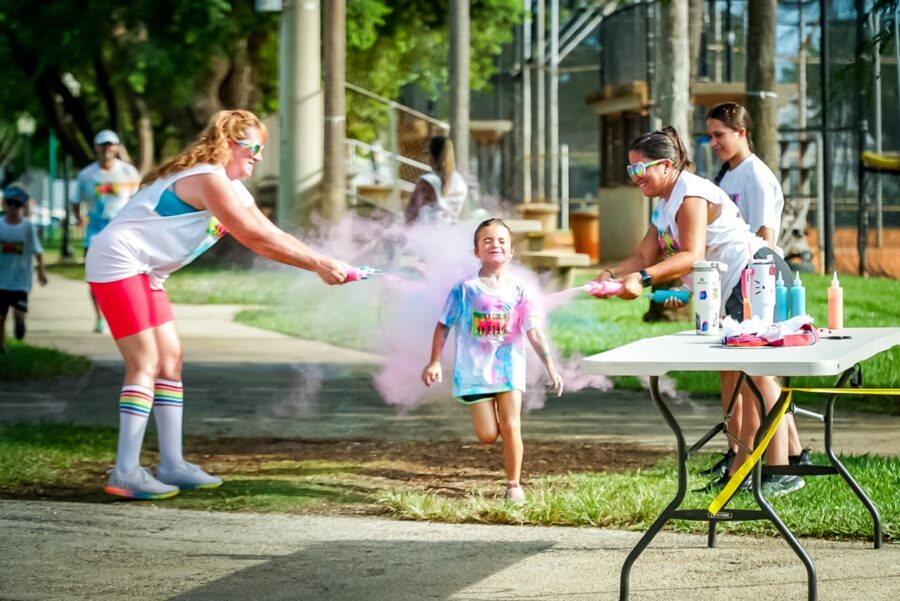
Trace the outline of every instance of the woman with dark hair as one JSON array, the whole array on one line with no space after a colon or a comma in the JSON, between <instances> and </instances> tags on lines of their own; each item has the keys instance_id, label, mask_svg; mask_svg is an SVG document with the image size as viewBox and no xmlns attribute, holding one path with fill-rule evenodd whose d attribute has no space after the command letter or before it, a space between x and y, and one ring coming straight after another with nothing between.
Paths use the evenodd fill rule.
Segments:
<instances>
[{"instance_id":1,"label":"woman with dark hair","mask_svg":"<svg viewBox=\"0 0 900 601\"><path fill-rule=\"evenodd\" d=\"M459 221L467 199L468 187L464 177L456 169L455 155L452 141L443 136L435 136L429 142L429 163L433 171L425 174L418 181L405 209L406 222L411 223L422 219L435 223L455 223Z\"/></svg>"},{"instance_id":2,"label":"woman with dark hair","mask_svg":"<svg viewBox=\"0 0 900 601\"><path fill-rule=\"evenodd\" d=\"M637 138L629 148L627 173L644 195L661 199L653 212L650 228L633 255L599 274L597 281L618 277L623 283L621 298L632 299L640 297L644 288L656 282L666 282L680 278L691 288L693 263L700 260L717 261L728 266L721 278L722 296L720 314L727 314L738 320L742 319L742 296L740 286L740 273L752 259L773 255L763 240L752 233L725 192L711 182L692 173L692 165L676 130L668 126L661 131L650 132ZM747 456L744 449L752 448L754 436L759 426L760 418L753 403L744 403L740 439L743 444L731 468L739 466ZM763 478L769 495L778 496L803 488L803 479L788 475L770 475ZM779 427L769 446L766 459L769 465L787 465L786 428ZM762 393L768 409L775 405L780 391L773 377L764 376L752 378ZM729 477L728 472L705 488L711 491L723 488ZM776 264L784 262L776 255Z\"/></svg>"},{"instance_id":3,"label":"woman with dark hair","mask_svg":"<svg viewBox=\"0 0 900 601\"><path fill-rule=\"evenodd\" d=\"M726 102L713 107L708 113L706 123L712 149L723 163L714 181L728 194L753 232L765 241L778 255L783 257L783 252L777 245L780 230L784 199L780 183L770 168L753 152L752 131L752 120L746 108L738 103ZM793 415L789 414L784 417L788 428L789 460L791 464L810 464L809 454L803 447L799 437ZM737 444L732 444L722 460L709 470L708 475L725 473L737 451ZM723 374L723 409L727 409L730 400L725 391L732 390L737 378L737 372ZM736 408L730 426L735 432L740 430L740 410ZM782 273L782 278L788 283L790 274ZM740 407L740 397L736 406Z\"/></svg>"},{"instance_id":4,"label":"woman with dark hair","mask_svg":"<svg viewBox=\"0 0 900 601\"><path fill-rule=\"evenodd\" d=\"M742 216L755 234L764 239L771 248L778 250L776 245L780 230L784 199L780 183L769 167L754 154L751 134L752 122L748 110L738 103L729 102L716 105L707 115L707 131L710 137L712 149L723 164L714 182L725 190L738 207Z\"/></svg>"}]
</instances>

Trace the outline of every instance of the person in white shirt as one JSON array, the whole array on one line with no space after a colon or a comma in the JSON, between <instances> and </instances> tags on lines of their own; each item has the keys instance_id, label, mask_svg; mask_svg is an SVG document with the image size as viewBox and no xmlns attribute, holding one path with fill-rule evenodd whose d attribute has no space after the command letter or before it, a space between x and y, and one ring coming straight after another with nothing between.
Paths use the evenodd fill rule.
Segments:
<instances>
[{"instance_id":1,"label":"person in white shirt","mask_svg":"<svg viewBox=\"0 0 900 601\"><path fill-rule=\"evenodd\" d=\"M85 226L84 247L86 253L93 238L108 225L138 188L140 184L140 176L137 170L129 163L118 158L120 143L118 135L110 130L102 130L94 137L94 148L97 159L79 172L77 182L77 194L73 202L73 208L75 219L80 226ZM102 333L106 326L95 299L91 295L95 316L95 332Z\"/></svg>"},{"instance_id":2,"label":"person in white shirt","mask_svg":"<svg viewBox=\"0 0 900 601\"><path fill-rule=\"evenodd\" d=\"M736 102L721 103L709 111L706 123L712 149L723 164L714 182L726 191L737 206L752 232L764 239L771 248L778 250L777 243L780 234L782 213L784 208L784 198L780 183L770 168L754 154L751 135L752 121L746 108Z\"/></svg>"},{"instance_id":3,"label":"person in white shirt","mask_svg":"<svg viewBox=\"0 0 900 601\"><path fill-rule=\"evenodd\" d=\"M738 103L726 102L713 107L708 113L706 123L712 149L723 163L714 181L728 194L753 232L765 241L778 255L783 257L783 252L777 245L781 226L784 198L780 183L770 168L753 153L752 132L752 120L746 108ZM785 419L788 428L789 462L795 465L810 465L809 451L804 449L792 414L786 414ZM737 445L732 443L723 460L711 468L710 473L724 471L737 452ZM732 390L738 374L733 373L723 376L723 408L727 408L730 399L725 398L724 390ZM730 430L740 431L740 397L730 424ZM790 282L789 273L782 276L786 282Z\"/></svg>"},{"instance_id":4,"label":"person in white shirt","mask_svg":"<svg viewBox=\"0 0 900 601\"><path fill-rule=\"evenodd\" d=\"M408 201L404 214L408 224L419 220L432 223L447 224L457 224L464 210L468 194L468 187L465 178L456 170L455 155L452 141L443 136L434 136L429 143L429 162L433 171L425 174L420 178Z\"/></svg>"},{"instance_id":5,"label":"person in white shirt","mask_svg":"<svg viewBox=\"0 0 900 601\"><path fill-rule=\"evenodd\" d=\"M140 189L111 223L92 240L86 258L85 275L125 362L124 382L119 399L119 435L116 465L111 471L104 490L112 495L141 499L160 499L176 495L180 489L214 488L222 484L222 480L185 461L182 454L182 370L181 345L169 300L163 287L168 276L197 257L228 232L249 249L269 259L316 273L328 286L346 282L346 264L320 254L276 226L262 213L240 180L250 176L261 157L267 137L265 128L254 113L241 110L227 110L216 113L198 139L181 153L165 161L146 175ZM151 408L155 416L159 441L160 460L155 477L139 465L141 448Z\"/></svg>"},{"instance_id":6,"label":"person in white shirt","mask_svg":"<svg viewBox=\"0 0 900 601\"><path fill-rule=\"evenodd\" d=\"M639 136L632 144L628 154L630 163L625 170L645 197L660 198L647 233L633 255L612 268L601 271L596 282L618 277L624 286L618 296L627 299L641 298L644 288L654 283L683 279L689 288L693 287L691 274L695 260L723 261L728 268L721 278L721 315L728 314L739 320L743 317L736 309L741 307L741 301L740 273L752 259L773 254L762 239L754 235L724 191L711 182L692 173L693 166L675 128L666 128ZM747 457L746 449L751 448L761 420L754 403L743 403L742 429L739 434L742 445L731 467L732 473ZM768 475L763 478L768 495L777 496L798 490L805 484L800 477L789 475ZM767 449L766 460L769 465L787 465L787 428L779 426ZM774 377L755 375L752 379L762 394L766 407L770 410L778 400L780 391ZM731 476L727 472L705 487L704 491L722 490ZM782 259L776 255L775 263L786 269ZM744 395L749 394L749 388L744 385Z\"/></svg>"}]
</instances>

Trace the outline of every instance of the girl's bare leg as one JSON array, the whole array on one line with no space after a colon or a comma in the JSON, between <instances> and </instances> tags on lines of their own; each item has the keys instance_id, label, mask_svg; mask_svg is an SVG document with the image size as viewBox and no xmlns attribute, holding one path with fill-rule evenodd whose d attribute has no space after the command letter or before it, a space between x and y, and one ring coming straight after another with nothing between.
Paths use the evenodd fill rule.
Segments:
<instances>
[{"instance_id":1,"label":"girl's bare leg","mask_svg":"<svg viewBox=\"0 0 900 601\"><path fill-rule=\"evenodd\" d=\"M514 390L497 394L496 401L500 433L503 440L504 463L508 482L518 483L520 478L524 451L521 433L521 391Z\"/></svg>"}]
</instances>

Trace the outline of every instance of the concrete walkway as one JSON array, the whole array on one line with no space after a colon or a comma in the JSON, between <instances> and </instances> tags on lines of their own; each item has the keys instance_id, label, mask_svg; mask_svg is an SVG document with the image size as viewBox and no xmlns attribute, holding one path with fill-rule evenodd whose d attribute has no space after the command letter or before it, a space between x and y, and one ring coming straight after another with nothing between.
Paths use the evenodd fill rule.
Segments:
<instances>
[{"instance_id":1,"label":"concrete walkway","mask_svg":"<svg viewBox=\"0 0 900 601\"><path fill-rule=\"evenodd\" d=\"M180 511L123 503L111 505L0 501L0 524L5 552L0 554L0 599L11 600L172 601L420 601L425 599L455 601L610 601L618 599L619 570L626 556L641 534L589 528L529 527L439 524L393 521L378 518L269 515ZM704 536L663 532L633 567L630 598L635 601L730 601L741 598L781 601L806 599L806 571L781 539L720 536L717 549L706 549ZM893 601L900 598L900 544L874 550L867 544L804 540L804 544L818 568L819 601Z\"/></svg>"}]
</instances>

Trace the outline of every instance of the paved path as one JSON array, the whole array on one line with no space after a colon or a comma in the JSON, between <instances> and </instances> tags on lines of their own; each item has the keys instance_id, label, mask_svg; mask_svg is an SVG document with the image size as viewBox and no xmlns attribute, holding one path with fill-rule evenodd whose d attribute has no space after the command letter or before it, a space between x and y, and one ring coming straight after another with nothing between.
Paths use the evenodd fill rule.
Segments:
<instances>
[{"instance_id":1,"label":"paved path","mask_svg":"<svg viewBox=\"0 0 900 601\"><path fill-rule=\"evenodd\" d=\"M207 513L161 509L130 503L104 505L0 501L0 523L4 552L0 554L0 599L8 600L191 601L419 601L427 599L454 601L610 601L618 598L619 568L640 533L581 528L430 524L369 518ZM633 601L731 601L739 597L780 601L806 599L806 572L781 539L721 536L716 550L705 548L705 537L663 532L635 565L631 576ZM820 601L893 601L900 598L900 544L874 550L866 544L805 540L805 545L818 568Z\"/></svg>"}]
</instances>

